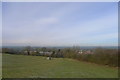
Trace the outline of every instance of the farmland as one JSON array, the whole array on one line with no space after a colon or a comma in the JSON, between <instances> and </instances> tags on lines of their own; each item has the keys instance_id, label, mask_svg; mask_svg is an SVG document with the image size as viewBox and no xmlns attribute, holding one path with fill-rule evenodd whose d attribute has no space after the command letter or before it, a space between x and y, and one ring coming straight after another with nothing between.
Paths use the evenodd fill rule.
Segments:
<instances>
[{"instance_id":1,"label":"farmland","mask_svg":"<svg viewBox=\"0 0 120 80\"><path fill-rule=\"evenodd\" d=\"M72 59L64 58L54 58L51 60L47 60L46 57L38 56L34 56L20 55L4 54L3 55L3 60L2 71L3 69L2 77L5 78L117 78L118 73L118 69L114 67L110 67L102 65L101 65L90 63L85 62Z\"/></svg>"}]
</instances>

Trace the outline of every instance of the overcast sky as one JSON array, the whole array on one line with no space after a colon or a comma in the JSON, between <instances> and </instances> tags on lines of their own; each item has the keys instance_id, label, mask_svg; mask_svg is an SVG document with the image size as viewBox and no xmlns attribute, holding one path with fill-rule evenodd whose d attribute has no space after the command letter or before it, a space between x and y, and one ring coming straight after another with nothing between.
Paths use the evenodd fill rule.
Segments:
<instances>
[{"instance_id":1,"label":"overcast sky","mask_svg":"<svg viewBox=\"0 0 120 80\"><path fill-rule=\"evenodd\" d=\"M2 11L3 17L2 15L3 31L2 29L3 36L2 41L3 39L3 45L8 46L8 45L17 46L15 45L26 46L28 45L33 46L71 46L75 45L84 46L114 46L118 45L118 3L116 2L76 2L57 2L29 2L3 2L2 7Z\"/></svg>"}]
</instances>

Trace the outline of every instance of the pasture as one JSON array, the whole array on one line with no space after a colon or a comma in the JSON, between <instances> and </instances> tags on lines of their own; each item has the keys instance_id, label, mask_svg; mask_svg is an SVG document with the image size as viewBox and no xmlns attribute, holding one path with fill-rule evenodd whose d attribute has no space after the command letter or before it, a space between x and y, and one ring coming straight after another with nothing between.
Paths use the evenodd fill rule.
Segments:
<instances>
[{"instance_id":1,"label":"pasture","mask_svg":"<svg viewBox=\"0 0 120 80\"><path fill-rule=\"evenodd\" d=\"M110 67L101 65L79 61L73 59L63 58L54 58L51 60L47 60L46 57L39 56L35 56L19 55L3 54L3 59L2 72L3 70L2 77L5 78L117 78L118 76L118 69L114 67Z\"/></svg>"}]
</instances>

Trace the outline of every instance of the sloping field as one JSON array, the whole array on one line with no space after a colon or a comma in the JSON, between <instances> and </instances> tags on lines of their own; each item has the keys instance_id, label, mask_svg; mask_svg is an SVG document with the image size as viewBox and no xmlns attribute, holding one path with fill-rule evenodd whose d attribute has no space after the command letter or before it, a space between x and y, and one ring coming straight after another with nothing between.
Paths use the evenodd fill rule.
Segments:
<instances>
[{"instance_id":1,"label":"sloping field","mask_svg":"<svg viewBox=\"0 0 120 80\"><path fill-rule=\"evenodd\" d=\"M51 60L47 60L46 57L36 56L19 55L17 55L3 54L3 73L2 77L5 78L116 78L118 74L118 69L116 68L104 66L99 65L85 62L83 62L71 59L63 58L55 58Z\"/></svg>"}]
</instances>

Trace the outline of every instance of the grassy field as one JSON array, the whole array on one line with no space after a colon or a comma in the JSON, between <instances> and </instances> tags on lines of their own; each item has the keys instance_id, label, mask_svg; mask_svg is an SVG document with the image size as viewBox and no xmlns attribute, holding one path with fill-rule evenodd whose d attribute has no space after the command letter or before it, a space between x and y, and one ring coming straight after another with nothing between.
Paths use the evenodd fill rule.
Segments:
<instances>
[{"instance_id":1,"label":"grassy field","mask_svg":"<svg viewBox=\"0 0 120 80\"><path fill-rule=\"evenodd\" d=\"M3 54L3 73L2 77L5 78L117 78L118 73L118 69L116 68L105 66L95 64L84 62L79 61L71 59L63 58L55 58L51 60L47 60L46 57L36 56L19 55L17 55Z\"/></svg>"},{"instance_id":2,"label":"grassy field","mask_svg":"<svg viewBox=\"0 0 120 80\"><path fill-rule=\"evenodd\" d=\"M2 79L2 54L0 52L0 79Z\"/></svg>"}]
</instances>

